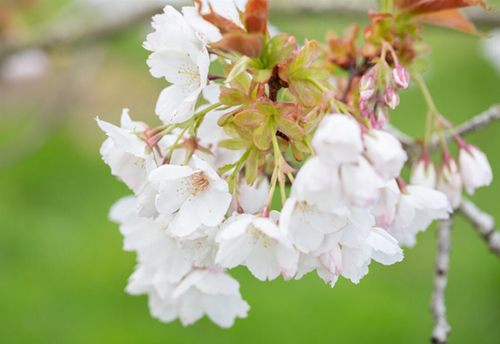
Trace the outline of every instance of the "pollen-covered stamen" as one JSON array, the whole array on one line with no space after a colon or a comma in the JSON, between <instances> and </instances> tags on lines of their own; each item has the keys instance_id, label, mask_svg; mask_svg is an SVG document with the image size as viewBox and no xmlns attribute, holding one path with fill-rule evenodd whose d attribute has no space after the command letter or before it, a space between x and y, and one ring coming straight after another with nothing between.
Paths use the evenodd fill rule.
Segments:
<instances>
[{"instance_id":1,"label":"pollen-covered stamen","mask_svg":"<svg viewBox=\"0 0 500 344\"><path fill-rule=\"evenodd\" d=\"M264 233L258 229L252 224L251 224L246 228L246 233L251 235L252 239L248 242L249 244L253 243L255 246L258 243L262 245L266 248L267 248L273 245L277 245L279 243L278 240L272 238L268 236Z\"/></svg>"},{"instance_id":2,"label":"pollen-covered stamen","mask_svg":"<svg viewBox=\"0 0 500 344\"><path fill-rule=\"evenodd\" d=\"M201 80L200 74L199 67L188 63L185 63L179 68L178 73L186 76L186 80L184 80L185 83L183 87L183 93L190 93L197 89L200 85Z\"/></svg>"},{"instance_id":3,"label":"pollen-covered stamen","mask_svg":"<svg viewBox=\"0 0 500 344\"><path fill-rule=\"evenodd\" d=\"M198 195L207 189L209 185L209 183L208 179L203 172L199 172L190 176L186 181L186 186L189 192L194 196Z\"/></svg>"}]
</instances>

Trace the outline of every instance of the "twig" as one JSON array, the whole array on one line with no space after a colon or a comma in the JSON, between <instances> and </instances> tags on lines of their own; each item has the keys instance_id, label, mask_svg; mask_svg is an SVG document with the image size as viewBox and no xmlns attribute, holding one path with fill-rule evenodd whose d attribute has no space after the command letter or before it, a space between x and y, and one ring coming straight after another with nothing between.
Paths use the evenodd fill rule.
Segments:
<instances>
[{"instance_id":1,"label":"twig","mask_svg":"<svg viewBox=\"0 0 500 344\"><path fill-rule=\"evenodd\" d=\"M472 202L466 198L462 197L461 203L457 211L468 220L475 228L479 234L485 241L488 245L489 249L500 257L500 231L496 228L494 218L490 215L482 211Z\"/></svg>"},{"instance_id":2,"label":"twig","mask_svg":"<svg viewBox=\"0 0 500 344\"><path fill-rule=\"evenodd\" d=\"M456 127L456 133L462 136L478 131L495 121L500 121L500 103L492 106L487 110ZM421 146L416 141L416 140L389 124L388 124L383 128L392 134L401 141L403 147L407 152L409 157L408 162L410 163L418 157L421 151ZM439 135L435 133L431 137L429 147L430 152L437 150L440 145ZM453 139L452 133L446 133L445 138L447 142L451 142Z\"/></svg>"},{"instance_id":3,"label":"twig","mask_svg":"<svg viewBox=\"0 0 500 344\"><path fill-rule=\"evenodd\" d=\"M435 323L431 338L432 343L437 344L442 344L447 343L447 338L451 330L451 328L447 321L446 314L445 296L449 267L449 256L451 248L451 229L453 221L452 218L439 222L437 233L438 248L437 252L435 268L434 287L432 295L431 308Z\"/></svg>"},{"instance_id":4,"label":"twig","mask_svg":"<svg viewBox=\"0 0 500 344\"><path fill-rule=\"evenodd\" d=\"M494 121L500 120L500 103L492 106L487 110L465 122L455 128L457 134L463 136L474 132L479 130L483 128L489 124ZM436 132L431 138L429 146L429 149L431 152L436 150L440 146L440 141L439 137ZM445 135L446 142L449 142L453 140L453 136L448 131Z\"/></svg>"}]
</instances>

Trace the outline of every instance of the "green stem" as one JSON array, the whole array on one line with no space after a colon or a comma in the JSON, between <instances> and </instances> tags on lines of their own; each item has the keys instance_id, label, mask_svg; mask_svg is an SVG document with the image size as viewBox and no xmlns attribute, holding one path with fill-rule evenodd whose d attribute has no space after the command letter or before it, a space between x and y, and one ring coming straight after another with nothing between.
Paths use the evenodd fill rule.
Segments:
<instances>
[{"instance_id":1,"label":"green stem","mask_svg":"<svg viewBox=\"0 0 500 344\"><path fill-rule=\"evenodd\" d=\"M428 108L428 112L426 122L426 127L424 141L425 146L427 146L429 140L432 133L433 127L433 123L434 116L438 115L439 113L431 95L425 83L420 74L416 73L412 73L412 78L416 81L420 88L427 104Z\"/></svg>"},{"instance_id":2,"label":"green stem","mask_svg":"<svg viewBox=\"0 0 500 344\"><path fill-rule=\"evenodd\" d=\"M307 136L306 136L304 140L306 146L310 151L312 155L316 155L316 154Z\"/></svg>"},{"instance_id":3,"label":"green stem","mask_svg":"<svg viewBox=\"0 0 500 344\"><path fill-rule=\"evenodd\" d=\"M274 122L271 118L271 120L269 120L269 129L271 133L271 136L273 145L275 162L275 167L279 167L279 158L282 156L281 153L277 139L275 125L274 127Z\"/></svg>"},{"instance_id":4,"label":"green stem","mask_svg":"<svg viewBox=\"0 0 500 344\"><path fill-rule=\"evenodd\" d=\"M249 155L251 151L251 149L247 149L236 165L235 169L231 175L231 178L235 178L244 163Z\"/></svg>"},{"instance_id":5,"label":"green stem","mask_svg":"<svg viewBox=\"0 0 500 344\"><path fill-rule=\"evenodd\" d=\"M199 112L195 114L194 115L193 117L195 121L209 112L221 106L223 104L219 102L218 102Z\"/></svg>"},{"instance_id":6,"label":"green stem","mask_svg":"<svg viewBox=\"0 0 500 344\"><path fill-rule=\"evenodd\" d=\"M310 78L306 78L305 80L314 85L319 91L324 92L325 90L324 86L322 85L314 79Z\"/></svg>"},{"instance_id":7,"label":"green stem","mask_svg":"<svg viewBox=\"0 0 500 344\"><path fill-rule=\"evenodd\" d=\"M169 150L169 151L166 156L166 157L170 158L175 148L181 139L184 135L187 130L188 130L189 126L186 126L183 130L179 135L174 143Z\"/></svg>"}]
</instances>

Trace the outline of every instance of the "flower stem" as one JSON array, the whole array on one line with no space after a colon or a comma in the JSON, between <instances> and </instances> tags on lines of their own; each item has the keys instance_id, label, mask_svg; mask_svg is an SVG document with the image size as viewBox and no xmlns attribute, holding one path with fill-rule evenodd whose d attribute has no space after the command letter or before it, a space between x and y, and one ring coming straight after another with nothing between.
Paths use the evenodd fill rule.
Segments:
<instances>
[{"instance_id":1,"label":"flower stem","mask_svg":"<svg viewBox=\"0 0 500 344\"><path fill-rule=\"evenodd\" d=\"M221 106L223 104L219 102L218 102L199 112L195 114L194 115L193 117L195 121L209 112Z\"/></svg>"},{"instance_id":2,"label":"flower stem","mask_svg":"<svg viewBox=\"0 0 500 344\"><path fill-rule=\"evenodd\" d=\"M433 127L433 121L434 117L438 115L439 113L431 95L425 83L420 74L416 73L412 73L413 75L413 79L416 81L420 88L427 104L428 108L428 112L426 122L426 127L424 141L424 145L427 146L429 140L432 133Z\"/></svg>"}]
</instances>

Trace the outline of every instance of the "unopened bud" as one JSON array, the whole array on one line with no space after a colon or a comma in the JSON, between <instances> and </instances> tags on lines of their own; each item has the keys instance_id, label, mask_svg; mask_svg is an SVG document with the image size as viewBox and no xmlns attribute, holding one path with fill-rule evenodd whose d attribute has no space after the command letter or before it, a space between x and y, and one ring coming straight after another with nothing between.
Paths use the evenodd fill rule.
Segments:
<instances>
[{"instance_id":1,"label":"unopened bud","mask_svg":"<svg viewBox=\"0 0 500 344\"><path fill-rule=\"evenodd\" d=\"M388 85L384 93L384 100L386 105L393 110L396 108L399 103L399 96L397 90L392 85Z\"/></svg>"},{"instance_id":2,"label":"unopened bud","mask_svg":"<svg viewBox=\"0 0 500 344\"><path fill-rule=\"evenodd\" d=\"M364 119L372 114L372 110L370 105L368 104L366 100L362 100L362 98L359 102L358 106L360 111L360 114Z\"/></svg>"},{"instance_id":3,"label":"unopened bud","mask_svg":"<svg viewBox=\"0 0 500 344\"><path fill-rule=\"evenodd\" d=\"M387 121L387 115L385 112L384 107L380 106L378 106L376 112L370 117L370 121L373 128L376 129L382 129L385 124Z\"/></svg>"},{"instance_id":4,"label":"unopened bud","mask_svg":"<svg viewBox=\"0 0 500 344\"><path fill-rule=\"evenodd\" d=\"M393 79L397 86L402 88L405 90L409 87L410 77L408 70L399 63L397 63L395 68L393 69L392 74Z\"/></svg>"},{"instance_id":5,"label":"unopened bud","mask_svg":"<svg viewBox=\"0 0 500 344\"><path fill-rule=\"evenodd\" d=\"M373 74L372 73L368 73L368 74L363 75L360 80L359 85L360 96L361 100L367 100L371 97L374 92L375 86L375 79Z\"/></svg>"}]
</instances>

